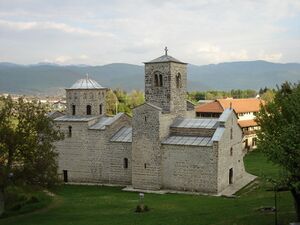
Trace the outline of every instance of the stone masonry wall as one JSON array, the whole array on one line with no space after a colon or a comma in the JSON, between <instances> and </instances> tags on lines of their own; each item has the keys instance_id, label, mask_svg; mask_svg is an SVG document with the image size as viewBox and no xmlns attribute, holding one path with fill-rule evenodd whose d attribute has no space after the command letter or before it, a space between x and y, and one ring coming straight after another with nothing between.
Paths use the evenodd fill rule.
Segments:
<instances>
[{"instance_id":1,"label":"stone masonry wall","mask_svg":"<svg viewBox=\"0 0 300 225\"><path fill-rule=\"evenodd\" d=\"M87 155L88 151L87 150L88 136L87 132L88 124L87 122L61 122L57 124L60 128L65 134L65 139L56 143L56 148L59 153L58 161L59 169L59 174L62 174L64 169L68 171L68 180L71 182L84 182L91 179L92 177L88 167L89 161ZM68 127L72 125L72 135L70 138L68 135Z\"/></svg>"},{"instance_id":2,"label":"stone masonry wall","mask_svg":"<svg viewBox=\"0 0 300 225\"><path fill-rule=\"evenodd\" d=\"M167 113L165 114L160 114L160 124L159 135L160 141L167 137L170 133L170 127L172 123L173 125L174 120L180 116L176 113Z\"/></svg>"},{"instance_id":3,"label":"stone masonry wall","mask_svg":"<svg viewBox=\"0 0 300 225\"><path fill-rule=\"evenodd\" d=\"M172 135L176 135L191 136L199 136L208 137L212 137L215 131L215 129L208 129L190 128L189 128L174 127L170 128L170 133L171 131Z\"/></svg>"},{"instance_id":4,"label":"stone masonry wall","mask_svg":"<svg viewBox=\"0 0 300 225\"><path fill-rule=\"evenodd\" d=\"M110 183L111 169L111 164L113 159L118 157L118 152L115 156L115 150L111 148L111 144L110 139L116 132L124 126L130 126L131 122L130 118L125 114L112 124L108 126L106 126L105 130L88 130L88 149L89 153L88 155L90 163L89 167L91 172L95 176L100 176L99 180L103 183Z\"/></svg>"},{"instance_id":5,"label":"stone masonry wall","mask_svg":"<svg viewBox=\"0 0 300 225\"><path fill-rule=\"evenodd\" d=\"M245 172L244 168L243 157L242 145L241 141L242 137L242 131L238 125L236 116L233 112L225 124L225 128L226 128L220 141L218 144L219 146L218 159L219 157L218 166L218 190L219 192L228 187L229 183L229 171L232 167L233 171L233 183L235 182L243 176ZM231 127L232 129L232 140L231 137ZM231 153L231 147L232 149L232 156Z\"/></svg>"},{"instance_id":6,"label":"stone masonry wall","mask_svg":"<svg viewBox=\"0 0 300 225\"><path fill-rule=\"evenodd\" d=\"M170 189L182 191L195 191L209 193L217 193L217 149L212 146L210 147L189 146L173 145L162 145L162 184L164 189Z\"/></svg>"},{"instance_id":7,"label":"stone masonry wall","mask_svg":"<svg viewBox=\"0 0 300 225\"><path fill-rule=\"evenodd\" d=\"M106 89L90 89L84 90L78 89L75 90L69 89L66 90L67 106L67 113L68 115L72 115L72 105L76 105L76 115L86 115L86 109L87 105L91 105L91 115L99 116L100 115L105 115L106 110L105 107L105 103ZM100 114L100 105L102 105L102 114Z\"/></svg>"},{"instance_id":8,"label":"stone masonry wall","mask_svg":"<svg viewBox=\"0 0 300 225\"><path fill-rule=\"evenodd\" d=\"M89 130L88 122L65 122L57 123L62 131L64 131L66 135L65 139L55 144L59 153L59 171L61 174L63 170L68 170L68 177L70 182L82 182L105 183L110 183L110 174L114 177L118 176L122 176L123 172L118 173L118 171L113 171L114 174L111 174L111 164L115 164L114 160L121 156L118 150L112 149L109 141L112 135L118 131L121 127L130 125L130 119L128 116L124 115L117 121L111 125L107 126L105 130ZM124 155L130 156L131 152L129 148L124 148ZM68 137L68 126L72 125L72 137ZM122 178L119 183L123 183L128 180L128 174L126 178Z\"/></svg>"},{"instance_id":9,"label":"stone masonry wall","mask_svg":"<svg viewBox=\"0 0 300 225\"><path fill-rule=\"evenodd\" d=\"M161 111L147 104L143 104L133 110L132 127L133 127L132 142L132 184L134 188L141 189L161 189L161 163L160 140L159 133L160 121L160 117Z\"/></svg>"},{"instance_id":10,"label":"stone masonry wall","mask_svg":"<svg viewBox=\"0 0 300 225\"><path fill-rule=\"evenodd\" d=\"M169 112L186 111L186 78L187 74L186 69L186 65L177 63L169 62L165 62L163 63L155 63L145 64L145 101L151 103L162 108L163 112ZM163 78L163 86L155 86L154 76L157 72L157 74L162 74ZM176 77L178 73L181 75L181 84L179 88L177 88L176 83Z\"/></svg>"},{"instance_id":11,"label":"stone masonry wall","mask_svg":"<svg viewBox=\"0 0 300 225\"><path fill-rule=\"evenodd\" d=\"M114 184L131 185L132 181L132 157L131 153L132 143L111 142L110 143L110 150L112 154L112 156L110 162L110 182L108 183ZM128 168L125 168L124 161L125 158L129 159L128 160Z\"/></svg>"},{"instance_id":12,"label":"stone masonry wall","mask_svg":"<svg viewBox=\"0 0 300 225\"><path fill-rule=\"evenodd\" d=\"M187 87L187 65L185 64L181 64L170 62L171 68L171 75L172 73L171 80L171 100L170 105L171 111L177 112L180 111L187 111L187 104L186 100L187 96L186 97ZM177 88L176 79L176 75L177 75L180 74L181 78L180 86L178 87Z\"/></svg>"}]
</instances>

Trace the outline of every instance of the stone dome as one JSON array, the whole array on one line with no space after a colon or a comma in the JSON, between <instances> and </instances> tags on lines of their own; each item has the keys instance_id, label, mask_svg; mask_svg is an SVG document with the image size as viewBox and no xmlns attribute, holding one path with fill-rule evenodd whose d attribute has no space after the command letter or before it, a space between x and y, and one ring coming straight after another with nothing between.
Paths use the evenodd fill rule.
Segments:
<instances>
[{"instance_id":1,"label":"stone dome","mask_svg":"<svg viewBox=\"0 0 300 225\"><path fill-rule=\"evenodd\" d=\"M86 78L82 79L81 79L77 81L69 88L67 89L107 89L103 87L99 84L99 83L92 79L91 79L87 76Z\"/></svg>"}]
</instances>

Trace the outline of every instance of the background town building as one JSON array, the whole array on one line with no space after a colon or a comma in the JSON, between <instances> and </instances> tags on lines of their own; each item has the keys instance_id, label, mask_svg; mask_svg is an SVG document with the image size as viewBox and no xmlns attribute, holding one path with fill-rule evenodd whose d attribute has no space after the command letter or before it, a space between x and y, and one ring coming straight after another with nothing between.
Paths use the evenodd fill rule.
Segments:
<instances>
[{"instance_id":1,"label":"background town building","mask_svg":"<svg viewBox=\"0 0 300 225\"><path fill-rule=\"evenodd\" d=\"M243 131L243 148L247 151L252 150L250 149L256 148L256 130L259 129L255 120L256 116L260 109L261 104L264 104L264 101L258 98L237 99L229 98L224 99L218 99L212 102L196 106L196 116L203 118L210 118L219 117L226 108L231 108L237 113L238 119L238 123Z\"/></svg>"}]
</instances>

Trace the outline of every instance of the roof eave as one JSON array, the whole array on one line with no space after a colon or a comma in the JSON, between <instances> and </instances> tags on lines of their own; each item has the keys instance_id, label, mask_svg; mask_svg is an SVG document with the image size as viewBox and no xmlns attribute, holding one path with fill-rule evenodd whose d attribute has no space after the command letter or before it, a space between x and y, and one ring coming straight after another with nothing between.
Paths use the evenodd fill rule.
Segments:
<instances>
[{"instance_id":1,"label":"roof eave","mask_svg":"<svg viewBox=\"0 0 300 225\"><path fill-rule=\"evenodd\" d=\"M188 63L181 62L177 61L170 60L168 61L154 62L149 61L151 62L142 62L145 64L149 64L164 63L172 63L170 62L181 64L187 65Z\"/></svg>"},{"instance_id":2,"label":"roof eave","mask_svg":"<svg viewBox=\"0 0 300 225\"><path fill-rule=\"evenodd\" d=\"M109 88L103 87L101 88L65 88L65 90L109 90Z\"/></svg>"}]
</instances>

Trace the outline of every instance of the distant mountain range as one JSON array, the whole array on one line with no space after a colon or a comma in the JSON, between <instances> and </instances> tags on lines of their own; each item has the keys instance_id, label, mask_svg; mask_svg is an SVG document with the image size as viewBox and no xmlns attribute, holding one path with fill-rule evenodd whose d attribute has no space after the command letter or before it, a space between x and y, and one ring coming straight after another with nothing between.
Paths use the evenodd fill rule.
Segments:
<instances>
[{"instance_id":1,"label":"distant mountain range","mask_svg":"<svg viewBox=\"0 0 300 225\"><path fill-rule=\"evenodd\" d=\"M6 62L0 63L0 92L18 93L25 94L36 94L40 93L47 94L56 94L59 90L62 94L63 89L70 86L77 80L84 77L87 72L91 78L96 80L103 86L111 88L121 88L129 91L133 89L144 90L144 67L137 65L117 63L100 66L78 65L70 65L64 66L53 64L42 63L31 65L21 65ZM234 62L206 65L202 66L188 65L188 90L208 90L253 89L257 90L264 87L275 87L285 81L296 82L300 80L300 63L290 63L284 64L261 61L247 61L243 62Z\"/></svg>"}]
</instances>

